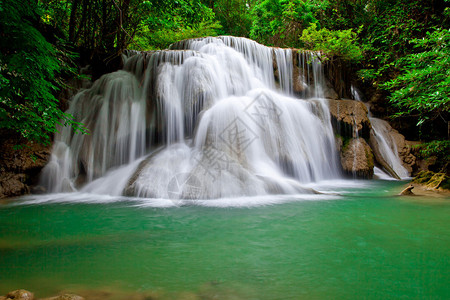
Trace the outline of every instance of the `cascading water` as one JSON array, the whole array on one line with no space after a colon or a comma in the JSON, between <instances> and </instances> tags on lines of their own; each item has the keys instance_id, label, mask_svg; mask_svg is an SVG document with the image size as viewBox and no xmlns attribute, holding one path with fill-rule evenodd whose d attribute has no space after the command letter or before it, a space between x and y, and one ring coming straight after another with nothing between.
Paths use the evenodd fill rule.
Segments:
<instances>
[{"instance_id":1,"label":"cascading water","mask_svg":"<svg viewBox=\"0 0 450 300\"><path fill-rule=\"evenodd\" d=\"M406 168L402 165L401 160L399 156L397 147L395 142L389 132L390 125L386 121L379 119L371 117L370 119L374 136L377 141L378 146L380 153L386 162L400 178L406 178L410 175Z\"/></svg>"},{"instance_id":2,"label":"cascading water","mask_svg":"<svg viewBox=\"0 0 450 300\"><path fill-rule=\"evenodd\" d=\"M389 132L390 127L389 123L383 120L373 117L370 112L370 108L366 105L368 109L368 116L371 123L373 135L376 141L377 147L380 154L382 158L385 162L391 169L386 171L396 178L408 178L410 175L407 169L403 165L399 156L397 147L395 142L393 138ZM352 84L351 89L352 95L356 101L362 101L360 93ZM375 170L378 177L382 178L386 178L387 174L383 174L383 171L377 168Z\"/></svg>"},{"instance_id":3,"label":"cascading water","mask_svg":"<svg viewBox=\"0 0 450 300\"><path fill-rule=\"evenodd\" d=\"M321 75L316 62L311 69L309 62L298 74L302 78L293 78L293 56L298 55L299 64L305 64L305 54L314 60L314 54L297 53L287 49L273 49L244 38L218 37L183 41L172 45L170 50L140 53L133 51L125 53L123 70L106 75L96 81L92 87L77 94L72 101L68 112L89 129L90 135L74 134L71 128L63 128L57 137L50 163L44 169L42 181L51 192L79 190L110 194L124 194L142 197L199 199L274 194L311 193L301 184L339 177L340 171L328 109L324 101L292 98L294 80L302 81L310 97L320 98Z\"/></svg>"}]
</instances>

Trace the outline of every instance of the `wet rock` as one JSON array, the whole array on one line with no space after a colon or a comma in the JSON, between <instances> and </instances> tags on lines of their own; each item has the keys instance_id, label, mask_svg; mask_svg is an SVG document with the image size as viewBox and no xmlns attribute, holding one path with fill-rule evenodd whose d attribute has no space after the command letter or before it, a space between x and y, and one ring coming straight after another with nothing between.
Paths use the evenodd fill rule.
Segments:
<instances>
[{"instance_id":1,"label":"wet rock","mask_svg":"<svg viewBox=\"0 0 450 300\"><path fill-rule=\"evenodd\" d=\"M370 134L369 145L370 145L376 160L384 169L386 171L394 178L398 179L398 180L402 179L400 177L391 166L384 158L382 154L380 149L380 145L374 134L373 130L371 130Z\"/></svg>"},{"instance_id":2,"label":"wet rock","mask_svg":"<svg viewBox=\"0 0 450 300\"><path fill-rule=\"evenodd\" d=\"M360 138L356 139L352 139L345 144L340 152L341 162L342 167L344 172L355 177L369 179L373 178L374 159L372 151L370 147L364 139Z\"/></svg>"},{"instance_id":3,"label":"wet rock","mask_svg":"<svg viewBox=\"0 0 450 300\"><path fill-rule=\"evenodd\" d=\"M305 94L307 90L308 86L304 81L302 76L299 72L299 67L297 66L295 66L293 72L293 92L300 95Z\"/></svg>"},{"instance_id":4,"label":"wet rock","mask_svg":"<svg viewBox=\"0 0 450 300\"><path fill-rule=\"evenodd\" d=\"M38 182L38 175L47 162L50 155L51 146L45 146L38 144L24 141L12 134L4 131L0 132L0 139L2 139L2 144L0 144L0 198L16 196L22 195L30 192L30 188ZM16 150L14 146L24 144L24 146L20 149Z\"/></svg>"},{"instance_id":5,"label":"wet rock","mask_svg":"<svg viewBox=\"0 0 450 300\"><path fill-rule=\"evenodd\" d=\"M357 138L355 137L369 138L371 126L368 116L368 111L364 103L352 100L328 100L332 123L333 126L336 133L347 138Z\"/></svg>"},{"instance_id":6,"label":"wet rock","mask_svg":"<svg viewBox=\"0 0 450 300\"><path fill-rule=\"evenodd\" d=\"M0 198L15 196L17 196L29 193L29 187L25 184L26 178L26 174L17 174L10 172L5 172L0 175Z\"/></svg>"},{"instance_id":7,"label":"wet rock","mask_svg":"<svg viewBox=\"0 0 450 300\"><path fill-rule=\"evenodd\" d=\"M10 292L7 294L5 299L8 300L33 300L34 298L34 294L26 290L20 289L21 290L17 290Z\"/></svg>"},{"instance_id":8,"label":"wet rock","mask_svg":"<svg viewBox=\"0 0 450 300\"><path fill-rule=\"evenodd\" d=\"M323 89L324 98L328 99L337 100L339 96L338 95L334 88L332 87L331 83L327 80L326 79L326 83Z\"/></svg>"},{"instance_id":9,"label":"wet rock","mask_svg":"<svg viewBox=\"0 0 450 300\"><path fill-rule=\"evenodd\" d=\"M415 186L411 185L407 187L399 194L402 195L414 195L414 192L413 194L412 189L414 189L414 187Z\"/></svg>"},{"instance_id":10,"label":"wet rock","mask_svg":"<svg viewBox=\"0 0 450 300\"><path fill-rule=\"evenodd\" d=\"M407 170L410 174L413 170L413 167L416 162L416 157L411 153L411 149L410 142L406 141L405 137L396 130L391 127L388 122L381 120L384 123L389 135L390 135L397 148L398 154L403 165Z\"/></svg>"},{"instance_id":11,"label":"wet rock","mask_svg":"<svg viewBox=\"0 0 450 300\"><path fill-rule=\"evenodd\" d=\"M39 186L35 186L31 187L31 190L30 190L32 194L36 194L38 195L45 194L47 191L45 187L40 185Z\"/></svg>"}]
</instances>

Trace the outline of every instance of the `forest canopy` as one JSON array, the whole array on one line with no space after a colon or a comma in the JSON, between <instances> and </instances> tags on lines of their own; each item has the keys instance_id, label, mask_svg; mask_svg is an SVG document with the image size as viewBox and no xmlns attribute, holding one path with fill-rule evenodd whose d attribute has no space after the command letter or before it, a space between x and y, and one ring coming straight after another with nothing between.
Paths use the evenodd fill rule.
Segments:
<instances>
[{"instance_id":1,"label":"forest canopy","mask_svg":"<svg viewBox=\"0 0 450 300\"><path fill-rule=\"evenodd\" d=\"M0 0L0 127L14 131L27 139L45 143L60 123L73 123L70 116L64 114L56 96L68 77L73 77L80 64L80 57L99 57L106 63L120 56L124 49L147 50L162 49L179 40L204 36L233 35L248 37L268 46L304 48L323 52L325 58L342 60L353 77L368 94L380 93L390 101L386 110L390 116L405 118L427 129L434 128L431 135L422 130L417 138L432 139L448 139L442 127L448 126L450 93L449 70L450 13L448 0L282 0L154 0L150 1L138 0Z\"/></svg>"}]
</instances>

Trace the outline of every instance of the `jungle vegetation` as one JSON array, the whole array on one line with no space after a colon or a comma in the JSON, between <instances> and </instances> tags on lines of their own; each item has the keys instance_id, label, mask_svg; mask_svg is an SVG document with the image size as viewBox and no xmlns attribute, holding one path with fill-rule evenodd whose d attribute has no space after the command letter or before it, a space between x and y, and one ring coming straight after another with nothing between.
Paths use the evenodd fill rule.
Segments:
<instances>
[{"instance_id":1,"label":"jungle vegetation","mask_svg":"<svg viewBox=\"0 0 450 300\"><path fill-rule=\"evenodd\" d=\"M386 100L386 116L407 122L419 128L413 138L432 142L432 149L448 153L450 96L450 0L150 0L0 0L0 128L10 130L29 140L48 143L58 124L72 124L82 131L82 124L73 123L71 116L65 114L56 96L65 83L65 79L76 75L80 61L99 58L106 63L113 61L126 49L147 50L162 49L179 40L204 36L231 35L247 37L269 46L304 48L321 51L325 59L342 61L347 65L353 79L365 93L367 98L377 93Z\"/></svg>"}]
</instances>

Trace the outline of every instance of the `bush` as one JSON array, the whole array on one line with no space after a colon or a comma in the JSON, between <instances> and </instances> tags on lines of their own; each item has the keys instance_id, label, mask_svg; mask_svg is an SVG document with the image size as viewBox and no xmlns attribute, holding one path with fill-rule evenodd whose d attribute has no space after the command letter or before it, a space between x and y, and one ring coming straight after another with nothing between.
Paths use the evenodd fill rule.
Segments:
<instances>
[{"instance_id":1,"label":"bush","mask_svg":"<svg viewBox=\"0 0 450 300\"><path fill-rule=\"evenodd\" d=\"M322 52L329 58L335 57L352 62L359 62L362 58L362 52L360 48L357 44L357 34L350 29L346 30L341 30L331 31L325 28L319 30L316 23L314 23L308 28L303 31L300 40L303 44L305 48Z\"/></svg>"}]
</instances>

